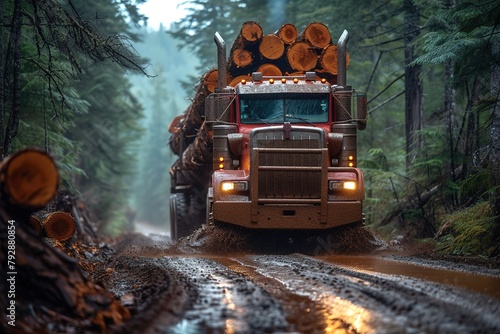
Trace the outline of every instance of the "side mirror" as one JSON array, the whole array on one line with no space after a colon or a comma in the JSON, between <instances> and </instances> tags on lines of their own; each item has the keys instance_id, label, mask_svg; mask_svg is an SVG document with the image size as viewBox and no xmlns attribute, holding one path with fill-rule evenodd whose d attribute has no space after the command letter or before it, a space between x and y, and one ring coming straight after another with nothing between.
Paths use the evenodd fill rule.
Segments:
<instances>
[{"instance_id":1,"label":"side mirror","mask_svg":"<svg viewBox=\"0 0 500 334\"><path fill-rule=\"evenodd\" d=\"M364 130L366 127L367 118L368 114L367 109L367 101L366 94L364 93L358 93L357 96L357 126L358 130Z\"/></svg>"}]
</instances>

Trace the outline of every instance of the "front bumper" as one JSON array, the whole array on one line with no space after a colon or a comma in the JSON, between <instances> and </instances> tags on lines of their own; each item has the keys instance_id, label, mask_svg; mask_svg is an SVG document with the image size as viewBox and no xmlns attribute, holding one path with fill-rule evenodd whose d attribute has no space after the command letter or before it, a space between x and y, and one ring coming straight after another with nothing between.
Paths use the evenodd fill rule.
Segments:
<instances>
[{"instance_id":1,"label":"front bumper","mask_svg":"<svg viewBox=\"0 0 500 334\"><path fill-rule=\"evenodd\" d=\"M272 204L258 205L256 212L252 210L251 202L247 201L217 201L213 203L213 214L214 220L254 229L326 229L355 222L362 221L363 217L362 210L362 203L359 201L339 201L327 203L326 210L326 217L322 214L320 205L306 204Z\"/></svg>"}]
</instances>

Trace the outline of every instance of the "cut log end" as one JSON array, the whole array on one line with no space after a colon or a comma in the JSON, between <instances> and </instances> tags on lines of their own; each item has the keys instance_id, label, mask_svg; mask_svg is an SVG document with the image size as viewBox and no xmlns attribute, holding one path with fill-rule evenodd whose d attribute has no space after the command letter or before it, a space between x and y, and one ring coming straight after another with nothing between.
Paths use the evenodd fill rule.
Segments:
<instances>
[{"instance_id":1,"label":"cut log end","mask_svg":"<svg viewBox=\"0 0 500 334\"><path fill-rule=\"evenodd\" d=\"M252 57L251 53L245 50L239 49L240 50L235 50L233 54L233 61L236 65L238 67L246 67L252 63Z\"/></svg>"},{"instance_id":2,"label":"cut log end","mask_svg":"<svg viewBox=\"0 0 500 334\"><path fill-rule=\"evenodd\" d=\"M262 73L263 76L282 76L282 72L279 67L273 64L264 64L260 66L257 71Z\"/></svg>"},{"instance_id":3,"label":"cut log end","mask_svg":"<svg viewBox=\"0 0 500 334\"><path fill-rule=\"evenodd\" d=\"M328 71L334 74L337 74L338 70L338 64L337 49L338 49L336 45L329 45L324 49L320 58L320 63L323 69Z\"/></svg>"},{"instance_id":4,"label":"cut log end","mask_svg":"<svg viewBox=\"0 0 500 334\"><path fill-rule=\"evenodd\" d=\"M328 27L321 23L317 22L313 22L307 26L302 35L303 38L310 42L313 46L321 48L327 47L326 46L331 43L331 36Z\"/></svg>"},{"instance_id":5,"label":"cut log end","mask_svg":"<svg viewBox=\"0 0 500 334\"><path fill-rule=\"evenodd\" d=\"M250 81L252 80L252 77L248 75L242 75L233 79L229 84L229 86L233 87L237 87L235 86L243 81L241 80Z\"/></svg>"},{"instance_id":6,"label":"cut log end","mask_svg":"<svg viewBox=\"0 0 500 334\"><path fill-rule=\"evenodd\" d=\"M261 42L259 46L259 51L263 57L269 59L274 60L278 59L283 56L285 48L284 42L276 35L267 35L263 37Z\"/></svg>"},{"instance_id":7,"label":"cut log end","mask_svg":"<svg viewBox=\"0 0 500 334\"><path fill-rule=\"evenodd\" d=\"M244 23L241 29L240 34L246 41L250 42L254 42L261 39L263 35L263 31L261 26L257 22L251 21L249 21Z\"/></svg>"},{"instance_id":8,"label":"cut log end","mask_svg":"<svg viewBox=\"0 0 500 334\"><path fill-rule=\"evenodd\" d=\"M76 229L76 223L72 215L68 213L60 211L56 211L47 215L42 223L43 229L47 237L52 238L59 241L64 241L70 238L75 233Z\"/></svg>"},{"instance_id":9,"label":"cut log end","mask_svg":"<svg viewBox=\"0 0 500 334\"><path fill-rule=\"evenodd\" d=\"M5 194L11 204L34 210L44 207L56 194L58 186L59 178L57 168L53 159L45 152L34 149L26 149L16 153L5 160L1 168L1 179Z\"/></svg>"},{"instance_id":10,"label":"cut log end","mask_svg":"<svg viewBox=\"0 0 500 334\"><path fill-rule=\"evenodd\" d=\"M292 24L285 24L278 30L277 34L282 41L287 44L291 44L297 40L298 36L298 31L296 27Z\"/></svg>"},{"instance_id":11,"label":"cut log end","mask_svg":"<svg viewBox=\"0 0 500 334\"><path fill-rule=\"evenodd\" d=\"M206 73L203 79L203 84L204 82L205 88L209 91L207 92L213 93L218 85L218 73L217 68Z\"/></svg>"},{"instance_id":12,"label":"cut log end","mask_svg":"<svg viewBox=\"0 0 500 334\"><path fill-rule=\"evenodd\" d=\"M296 42L289 47L287 51L287 59L290 65L294 70L303 71L308 71L312 69L316 66L318 59L317 55L312 49L311 45L306 42Z\"/></svg>"}]
</instances>

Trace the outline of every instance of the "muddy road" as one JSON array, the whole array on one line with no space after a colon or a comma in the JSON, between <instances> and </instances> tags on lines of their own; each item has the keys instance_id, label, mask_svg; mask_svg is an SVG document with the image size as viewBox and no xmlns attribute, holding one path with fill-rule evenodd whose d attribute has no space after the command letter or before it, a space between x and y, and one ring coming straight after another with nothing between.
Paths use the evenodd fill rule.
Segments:
<instances>
[{"instance_id":1,"label":"muddy road","mask_svg":"<svg viewBox=\"0 0 500 334\"><path fill-rule=\"evenodd\" d=\"M236 240L211 240L196 238L176 244L172 243L167 235L155 235L145 236L139 234L129 236L114 245L115 253L103 269L102 282L132 309L133 319L116 332L167 333L500 333L500 269L458 264L444 261L425 260L376 250L363 255L310 254L278 252L273 253L243 252L238 249L230 249L226 243ZM218 247L222 252L207 251Z\"/></svg>"}]
</instances>

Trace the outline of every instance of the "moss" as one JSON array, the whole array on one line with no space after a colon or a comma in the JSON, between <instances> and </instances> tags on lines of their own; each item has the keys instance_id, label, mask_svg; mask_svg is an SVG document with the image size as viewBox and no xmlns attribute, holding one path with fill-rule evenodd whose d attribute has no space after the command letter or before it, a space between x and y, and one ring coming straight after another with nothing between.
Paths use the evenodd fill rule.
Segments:
<instances>
[{"instance_id":1,"label":"moss","mask_svg":"<svg viewBox=\"0 0 500 334\"><path fill-rule=\"evenodd\" d=\"M490 255L495 247L491 233L494 221L491 211L490 206L488 202L482 202L465 209L442 217L439 231L438 232L438 241L435 249L440 253L455 255Z\"/></svg>"}]
</instances>

